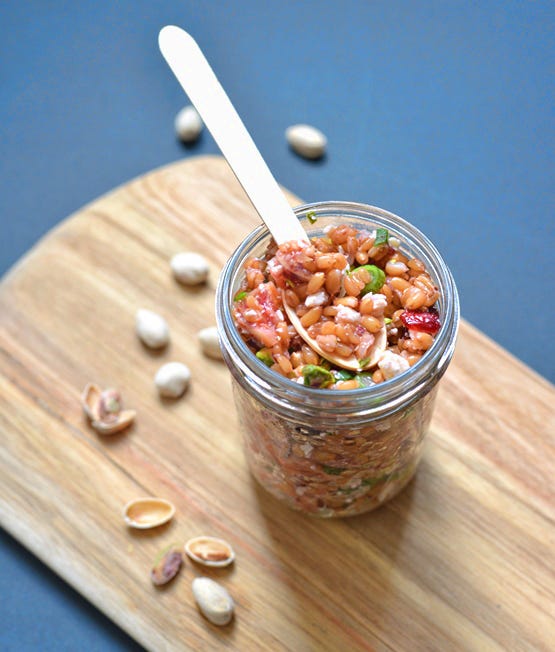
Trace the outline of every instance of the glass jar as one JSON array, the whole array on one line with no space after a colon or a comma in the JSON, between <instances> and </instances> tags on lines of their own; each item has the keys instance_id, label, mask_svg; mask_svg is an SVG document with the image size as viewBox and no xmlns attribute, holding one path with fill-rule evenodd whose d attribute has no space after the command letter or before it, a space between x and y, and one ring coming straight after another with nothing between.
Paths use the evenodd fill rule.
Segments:
<instances>
[{"instance_id":1,"label":"glass jar","mask_svg":"<svg viewBox=\"0 0 555 652\"><path fill-rule=\"evenodd\" d=\"M293 209L310 236L322 236L327 225L343 223L361 229L385 228L400 241L400 251L422 260L439 290L440 297L436 305L442 325L432 346L413 367L389 380L364 388L348 390L317 389L299 384L271 370L248 349L235 326L232 314L233 299L240 285L244 262L251 257L262 256L271 238L263 225L254 230L235 251L222 271L216 295L216 312L223 356L232 374L234 397L244 438L246 457L252 473L263 487L293 508L324 517L348 516L362 513L377 507L398 493L412 478L421 456L424 438L431 419L438 382L446 370L454 350L459 320L458 296L452 276L435 247L420 231L396 215L372 206L345 202L319 202Z\"/></svg>"}]
</instances>

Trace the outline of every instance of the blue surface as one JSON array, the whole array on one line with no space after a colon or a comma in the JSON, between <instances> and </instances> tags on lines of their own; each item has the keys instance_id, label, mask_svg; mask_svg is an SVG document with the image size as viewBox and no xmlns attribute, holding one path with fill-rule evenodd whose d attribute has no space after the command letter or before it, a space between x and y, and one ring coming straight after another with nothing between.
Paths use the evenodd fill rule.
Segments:
<instances>
[{"instance_id":1,"label":"blue surface","mask_svg":"<svg viewBox=\"0 0 555 652\"><path fill-rule=\"evenodd\" d=\"M207 132L195 147L185 148L174 139L173 116L187 101L157 50L158 28L170 22L185 27L197 38L278 180L305 200L346 199L376 204L409 219L432 238L444 255L459 285L463 316L543 375L555 381L553 275L554 218L553 214L555 133L553 117L555 3L549 2L367 2L283 1L189 2L138 0L64 2L60 1L0 2L0 274L56 223L97 196L139 174L182 157L219 151ZM108 650L135 649L131 642L9 537L0 539L0 650ZM315 124L329 136L329 154L322 163L310 163L295 156L285 145L283 130L297 121Z\"/></svg>"}]
</instances>

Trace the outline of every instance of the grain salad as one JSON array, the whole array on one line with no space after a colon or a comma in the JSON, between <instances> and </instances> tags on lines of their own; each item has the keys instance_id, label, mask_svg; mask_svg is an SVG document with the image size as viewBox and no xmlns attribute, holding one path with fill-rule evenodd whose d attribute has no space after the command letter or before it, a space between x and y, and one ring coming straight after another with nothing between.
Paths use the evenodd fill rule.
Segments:
<instances>
[{"instance_id":1,"label":"grain salad","mask_svg":"<svg viewBox=\"0 0 555 652\"><path fill-rule=\"evenodd\" d=\"M311 238L310 242L294 241L277 246L272 241L262 257L251 257L244 263L244 277L234 299L233 317L244 341L254 354L274 371L305 385L320 389L356 389L383 382L413 366L430 349L441 326L436 306L439 296L438 289L422 261L403 253L398 239L383 228L368 230L340 224L327 227L323 235ZM303 341L287 318L284 302L294 309L302 325L318 345L321 355ZM370 353L381 328L387 332L386 346L373 368L366 369ZM351 372L329 361L326 354L340 360L356 356L360 369Z\"/></svg>"}]
</instances>

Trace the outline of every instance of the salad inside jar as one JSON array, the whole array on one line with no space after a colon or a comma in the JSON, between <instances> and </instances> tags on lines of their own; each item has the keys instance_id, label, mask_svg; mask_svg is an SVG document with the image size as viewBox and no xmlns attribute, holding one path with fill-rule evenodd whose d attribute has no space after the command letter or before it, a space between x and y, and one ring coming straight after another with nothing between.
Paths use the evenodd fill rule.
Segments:
<instances>
[{"instance_id":1,"label":"salad inside jar","mask_svg":"<svg viewBox=\"0 0 555 652\"><path fill-rule=\"evenodd\" d=\"M329 224L322 234L305 241L292 241L277 245L272 241L262 256L248 258L244 264L244 272L239 289L234 297L233 317L242 339L255 356L274 371L295 382L317 389L351 390L381 383L409 369L432 347L441 325L436 304L439 298L439 291L422 261L403 252L400 241L385 228L367 229L344 224ZM295 312L306 332L317 344L317 352L303 340L287 317L286 305ZM357 370L344 369L340 362L354 357L358 360ZM385 331L384 345L378 356L373 355L377 337Z\"/></svg>"}]
</instances>

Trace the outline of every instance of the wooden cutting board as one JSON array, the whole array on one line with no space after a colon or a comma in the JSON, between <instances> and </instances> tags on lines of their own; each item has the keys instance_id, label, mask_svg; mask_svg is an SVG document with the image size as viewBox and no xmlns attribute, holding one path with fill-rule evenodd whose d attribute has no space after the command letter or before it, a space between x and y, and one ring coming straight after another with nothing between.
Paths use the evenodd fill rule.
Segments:
<instances>
[{"instance_id":1,"label":"wooden cutting board","mask_svg":"<svg viewBox=\"0 0 555 652\"><path fill-rule=\"evenodd\" d=\"M456 356L443 381L425 455L417 477L401 495L374 513L342 520L321 520L288 510L258 487L246 468L225 365L202 356L195 335L200 328L214 324L213 303L218 271L239 242L259 221L225 162L220 157L201 157L170 165L127 184L77 212L46 237L6 276L0 286L0 520L6 529L137 640L151 650L329 651L390 650L549 650L555 641L554 388L472 327L463 322ZM238 558L232 568L209 572L228 588L236 600L236 618L230 626L216 629L200 616L191 597L191 579L201 572L188 561L180 576L164 590L155 590L148 577L152 560L163 546L201 534L221 536L233 544ZM121 388L127 406L138 410L137 424L122 434L103 438L90 429L80 410L79 394L88 381ZM120 515L126 501L145 494L166 497L178 507L174 521L155 531L130 531ZM208 286L191 290L176 283L169 272L169 258L181 249L204 252L212 264ZM165 315L173 335L169 348L157 354L144 349L134 334L134 314L142 306ZM179 401L160 401L151 380L160 364L170 360L185 361L193 371L190 391Z\"/></svg>"}]
</instances>

